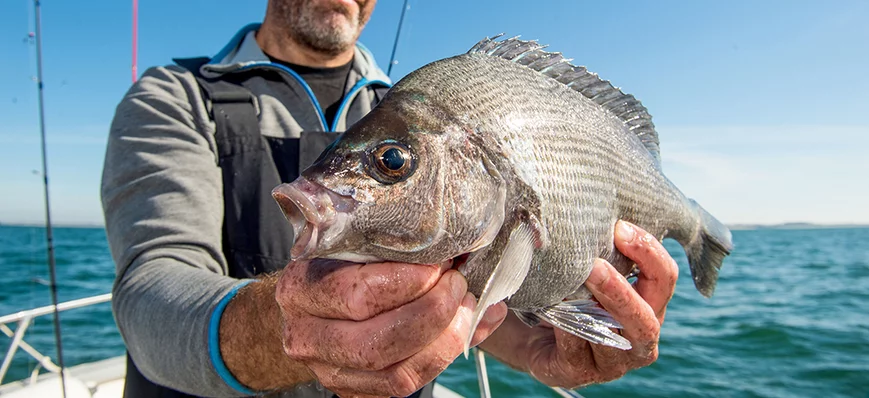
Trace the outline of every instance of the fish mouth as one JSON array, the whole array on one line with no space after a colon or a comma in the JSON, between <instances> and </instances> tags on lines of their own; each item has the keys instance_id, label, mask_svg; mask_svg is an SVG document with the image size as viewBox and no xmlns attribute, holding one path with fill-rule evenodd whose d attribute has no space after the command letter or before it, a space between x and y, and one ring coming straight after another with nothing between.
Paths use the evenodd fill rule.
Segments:
<instances>
[{"instance_id":1,"label":"fish mouth","mask_svg":"<svg viewBox=\"0 0 869 398\"><path fill-rule=\"evenodd\" d=\"M291 183L287 184L282 184L272 190L272 195L282 210L285 216L292 226L294 234L293 238L294 242L290 253L293 260L314 256L323 236L335 222L339 212L344 213L352 211L355 206L355 200L335 193L330 190L303 177L300 177ZM330 235L334 235L341 231L331 231Z\"/></svg>"}]
</instances>

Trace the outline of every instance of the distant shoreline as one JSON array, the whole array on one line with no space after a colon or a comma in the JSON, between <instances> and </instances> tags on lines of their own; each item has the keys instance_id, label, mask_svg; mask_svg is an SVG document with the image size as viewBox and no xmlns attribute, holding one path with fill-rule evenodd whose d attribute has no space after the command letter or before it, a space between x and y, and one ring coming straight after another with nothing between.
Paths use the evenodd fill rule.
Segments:
<instances>
[{"instance_id":1,"label":"distant shoreline","mask_svg":"<svg viewBox=\"0 0 869 398\"><path fill-rule=\"evenodd\" d=\"M87 229L103 229L106 227L101 224L53 224L53 228L64 228ZM34 223L12 223L0 222L0 227L11 227L44 228L46 224Z\"/></svg>"},{"instance_id":2,"label":"distant shoreline","mask_svg":"<svg viewBox=\"0 0 869 398\"><path fill-rule=\"evenodd\" d=\"M794 223L770 224L733 224L726 226L732 230L787 230L810 229L852 229L869 228L869 224L826 224L804 223Z\"/></svg>"},{"instance_id":3,"label":"distant shoreline","mask_svg":"<svg viewBox=\"0 0 869 398\"><path fill-rule=\"evenodd\" d=\"M799 222L794 222L790 223L770 224L727 224L726 226L731 230L737 231L748 230L789 230L812 229L854 229L869 228L869 224L822 224ZM91 229L105 229L104 225L98 224L55 224L54 228L68 228ZM44 227L44 224L30 223L10 223L0 222L0 227Z\"/></svg>"}]
</instances>

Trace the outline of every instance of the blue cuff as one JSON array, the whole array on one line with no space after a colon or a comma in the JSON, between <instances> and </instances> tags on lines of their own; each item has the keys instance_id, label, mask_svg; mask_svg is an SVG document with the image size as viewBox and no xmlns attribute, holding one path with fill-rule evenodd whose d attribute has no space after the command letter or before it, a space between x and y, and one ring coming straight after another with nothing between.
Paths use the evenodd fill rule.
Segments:
<instances>
[{"instance_id":1,"label":"blue cuff","mask_svg":"<svg viewBox=\"0 0 869 398\"><path fill-rule=\"evenodd\" d=\"M227 385L241 393L247 395L256 395L255 391L249 389L243 385L234 377L226 366L221 355L219 345L219 328L222 315L226 307L230 301L237 293L241 288L255 281L253 280L246 280L233 287L220 301L211 316L208 331L208 346L209 356L214 367L218 375Z\"/></svg>"}]
</instances>

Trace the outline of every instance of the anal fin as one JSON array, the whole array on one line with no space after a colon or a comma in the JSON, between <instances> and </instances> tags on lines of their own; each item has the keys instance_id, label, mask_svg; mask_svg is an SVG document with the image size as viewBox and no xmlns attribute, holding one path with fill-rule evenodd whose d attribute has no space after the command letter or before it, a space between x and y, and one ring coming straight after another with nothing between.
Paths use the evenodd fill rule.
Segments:
<instances>
[{"instance_id":1,"label":"anal fin","mask_svg":"<svg viewBox=\"0 0 869 398\"><path fill-rule=\"evenodd\" d=\"M500 257L499 263L495 267L480 295L477 305L472 315L470 332L464 346L464 356L468 358L468 352L473 335L487 308L511 296L517 292L524 281L529 269L535 247L536 238L533 229L525 223L520 223L512 232Z\"/></svg>"},{"instance_id":2,"label":"anal fin","mask_svg":"<svg viewBox=\"0 0 869 398\"><path fill-rule=\"evenodd\" d=\"M619 329L623 327L607 312L598 306L596 302L589 300L573 300L563 302L537 311L535 315L564 331L585 339L593 343L609 346L625 350L631 349L631 345L628 340L612 331L611 328Z\"/></svg>"}]
</instances>

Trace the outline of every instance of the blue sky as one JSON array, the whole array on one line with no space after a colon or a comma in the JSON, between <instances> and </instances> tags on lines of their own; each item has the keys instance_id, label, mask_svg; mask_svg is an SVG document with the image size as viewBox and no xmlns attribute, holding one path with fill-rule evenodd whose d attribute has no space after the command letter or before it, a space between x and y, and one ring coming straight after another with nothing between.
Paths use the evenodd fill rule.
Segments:
<instances>
[{"instance_id":1,"label":"blue sky","mask_svg":"<svg viewBox=\"0 0 869 398\"><path fill-rule=\"evenodd\" d=\"M463 52L483 37L502 32L544 42L642 100L653 115L661 139L665 173L687 194L726 223L772 223L794 221L830 223L869 223L869 76L869 1L746 1L716 2L674 1L643 2L411 0L392 78L398 78L429 62ZM44 0L43 31L46 114L53 217L59 224L102 224L99 185L107 131L116 105L130 84L131 2L112 0L72 1ZM0 223L40 223L43 219L39 148L35 76L35 46L28 44L27 34L34 30L32 0L5 0L0 7L0 211ZM168 63L173 56L214 55L242 25L261 20L267 0L232 0L140 1L139 70ZM380 0L362 39L385 69L389 59L402 0Z\"/></svg>"}]
</instances>

